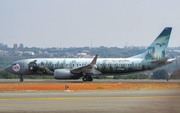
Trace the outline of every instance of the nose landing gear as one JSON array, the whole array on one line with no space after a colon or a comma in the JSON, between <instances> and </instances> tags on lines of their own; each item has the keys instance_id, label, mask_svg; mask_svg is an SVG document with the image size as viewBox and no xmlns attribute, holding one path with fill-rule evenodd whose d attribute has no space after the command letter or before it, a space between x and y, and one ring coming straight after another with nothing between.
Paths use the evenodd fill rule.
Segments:
<instances>
[{"instance_id":1,"label":"nose landing gear","mask_svg":"<svg viewBox=\"0 0 180 113\"><path fill-rule=\"evenodd\" d=\"M23 82L23 76L21 76L23 75L19 76L20 80L20 82Z\"/></svg>"}]
</instances>

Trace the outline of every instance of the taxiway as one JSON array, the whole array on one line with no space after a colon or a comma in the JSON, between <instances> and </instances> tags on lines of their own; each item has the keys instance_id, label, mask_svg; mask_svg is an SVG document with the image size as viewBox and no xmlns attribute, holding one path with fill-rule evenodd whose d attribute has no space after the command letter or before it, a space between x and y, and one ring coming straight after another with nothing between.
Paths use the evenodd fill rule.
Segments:
<instances>
[{"instance_id":1,"label":"taxiway","mask_svg":"<svg viewBox=\"0 0 180 113\"><path fill-rule=\"evenodd\" d=\"M179 79L175 80L171 80L171 79L167 81L168 80L163 79L165 80L159 80L143 79L126 79L128 80L122 79L95 79L91 82L88 83L100 83L104 82L102 83L106 82L119 83L123 82L121 83L166 83L164 82L173 83L180 83L180 80ZM82 79L72 80L64 80L48 79L24 79L24 82L50 82L65 83L83 83ZM15 82L19 83L19 79L0 79L0 83L5 83L3 82L9 83L7 82L11 83Z\"/></svg>"},{"instance_id":2,"label":"taxiway","mask_svg":"<svg viewBox=\"0 0 180 113\"><path fill-rule=\"evenodd\" d=\"M0 111L4 113L19 113L21 112L26 113L30 113L34 112L39 113L41 112L46 113L52 112L55 113L86 113L101 113L99 112L107 113L111 112L116 113L142 113L146 112L151 113L180 113L180 91L178 90L141 90L112 90L110 91L74 91L76 92L70 91L40 91L8 92L0 92Z\"/></svg>"}]
</instances>

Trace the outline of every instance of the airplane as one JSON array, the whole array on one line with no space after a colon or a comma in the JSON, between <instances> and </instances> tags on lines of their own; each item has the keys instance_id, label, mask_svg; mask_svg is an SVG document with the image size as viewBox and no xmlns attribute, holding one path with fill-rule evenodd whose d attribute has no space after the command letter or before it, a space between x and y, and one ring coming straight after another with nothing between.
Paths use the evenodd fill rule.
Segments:
<instances>
[{"instance_id":1,"label":"airplane","mask_svg":"<svg viewBox=\"0 0 180 113\"><path fill-rule=\"evenodd\" d=\"M19 76L20 80L20 82L23 82L23 76L26 75L38 75L40 74L45 75L49 75L54 76L55 79L78 79L82 77L82 80L85 82L89 81L93 81L93 76L96 75L103 75L108 76L109 74L114 75L125 75L149 70L153 70L159 67L172 63L172 61L176 59L170 59L166 57L166 52L170 37L171 33L172 27L165 27L164 29L159 35L152 43L147 49L146 51L138 55L133 56L128 58L98 58L98 54L96 54L94 58L37 58L27 59L16 61L10 65L5 68L6 71Z\"/></svg>"}]
</instances>

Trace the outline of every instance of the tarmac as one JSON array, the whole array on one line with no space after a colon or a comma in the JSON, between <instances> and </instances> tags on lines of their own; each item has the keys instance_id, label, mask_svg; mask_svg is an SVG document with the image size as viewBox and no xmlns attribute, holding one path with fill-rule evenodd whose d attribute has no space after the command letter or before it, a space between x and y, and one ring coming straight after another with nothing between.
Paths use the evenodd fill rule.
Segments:
<instances>
[{"instance_id":1,"label":"tarmac","mask_svg":"<svg viewBox=\"0 0 180 113\"><path fill-rule=\"evenodd\" d=\"M66 90L64 91L23 91L13 92L9 91L5 92L0 92L0 112L3 113L60 113L111 113L109 112L116 113L146 113L144 112L153 113L180 113L180 90L124 90L92 91L72 91Z\"/></svg>"},{"instance_id":2,"label":"tarmac","mask_svg":"<svg viewBox=\"0 0 180 113\"><path fill-rule=\"evenodd\" d=\"M164 82L173 83L180 83L180 79L174 80L169 79L168 81L165 79L159 80L143 79L125 79L127 80L123 79L95 79L91 82L89 83L103 83L101 82L105 83L103 82L121 83L119 82L126 83L135 83L133 82L142 83L166 83ZM70 83L83 83L82 79L72 80L64 80L48 79L24 79L24 82L50 82L67 83L65 82ZM10 82L8 83L16 82L20 82L19 79L0 79L0 83L7 82L5 83Z\"/></svg>"},{"instance_id":3,"label":"tarmac","mask_svg":"<svg viewBox=\"0 0 180 113\"><path fill-rule=\"evenodd\" d=\"M82 91L80 90L76 91L67 90L63 91L0 91L0 113L103 113L111 113L109 112L116 113L146 113L144 112L153 113L180 113L180 90L96 90ZM96 79L92 82L99 83L109 82L128 83L134 83L132 82L141 83L180 83L180 80L168 80L170 81L164 80L113 80L109 79L105 80L96 80ZM30 79L25 79L24 82L47 82L70 83L81 83L82 81L81 79L77 80L65 80L43 79L36 79L38 80ZM6 83L18 83L20 79L0 79L0 85L5 82Z\"/></svg>"}]
</instances>

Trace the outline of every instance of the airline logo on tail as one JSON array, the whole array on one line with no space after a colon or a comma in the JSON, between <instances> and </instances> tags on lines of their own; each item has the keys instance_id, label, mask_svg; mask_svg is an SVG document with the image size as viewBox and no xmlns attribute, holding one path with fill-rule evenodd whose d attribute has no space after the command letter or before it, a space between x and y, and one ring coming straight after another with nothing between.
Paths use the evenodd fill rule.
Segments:
<instances>
[{"instance_id":1,"label":"airline logo on tail","mask_svg":"<svg viewBox=\"0 0 180 113\"><path fill-rule=\"evenodd\" d=\"M154 41L148 48L145 52L139 55L134 56L134 58L141 58L147 60L157 60L165 58L166 52L166 51L170 37L171 32L172 28L173 27L166 27Z\"/></svg>"},{"instance_id":2,"label":"airline logo on tail","mask_svg":"<svg viewBox=\"0 0 180 113\"><path fill-rule=\"evenodd\" d=\"M166 27L155 40L150 46L148 49L148 51L145 57L145 59L155 60L159 60L160 59L165 58L167 46L169 41L170 36L172 28L170 27Z\"/></svg>"}]
</instances>

